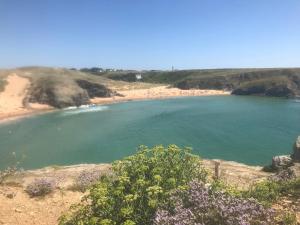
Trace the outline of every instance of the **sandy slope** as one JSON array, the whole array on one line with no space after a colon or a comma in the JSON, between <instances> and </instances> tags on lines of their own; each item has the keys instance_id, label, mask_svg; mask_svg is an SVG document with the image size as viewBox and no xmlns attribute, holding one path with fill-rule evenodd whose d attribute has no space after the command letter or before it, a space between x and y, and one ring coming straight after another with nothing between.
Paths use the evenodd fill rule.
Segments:
<instances>
[{"instance_id":1,"label":"sandy slope","mask_svg":"<svg viewBox=\"0 0 300 225\"><path fill-rule=\"evenodd\" d=\"M24 105L24 100L26 97L27 91L30 86L30 81L26 78L18 76L16 73L12 73L6 78L7 84L3 92L0 92L0 120L15 118L19 116L23 116L26 115L34 113L32 112L47 110L52 109L48 105L36 104L31 104L26 107Z\"/></svg>"},{"instance_id":2,"label":"sandy slope","mask_svg":"<svg viewBox=\"0 0 300 225\"><path fill-rule=\"evenodd\" d=\"M0 113L2 113L6 111L11 111L15 110L15 111L19 110L23 110L23 100L26 94L26 91L30 84L29 80L25 78L20 77L15 74L11 74L13 75L8 76L7 80L8 84L5 86L5 90L1 93L0 94Z\"/></svg>"}]
</instances>

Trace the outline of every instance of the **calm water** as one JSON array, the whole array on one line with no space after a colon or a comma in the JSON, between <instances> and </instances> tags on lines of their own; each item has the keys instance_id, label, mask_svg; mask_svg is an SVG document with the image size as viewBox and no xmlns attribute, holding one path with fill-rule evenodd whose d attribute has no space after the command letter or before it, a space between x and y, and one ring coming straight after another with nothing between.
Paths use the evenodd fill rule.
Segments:
<instances>
[{"instance_id":1,"label":"calm water","mask_svg":"<svg viewBox=\"0 0 300 225\"><path fill-rule=\"evenodd\" d=\"M49 165L59 165L83 163L93 163L110 162L136 152L136 147L142 144L150 146L158 144L166 144L174 143L180 146L193 146L194 152L206 158L218 158L237 161L249 164L262 165L270 162L272 156L278 154L287 154L291 152L293 142L300 133L300 103L295 101L275 98L243 97L232 96L196 97L123 103L87 109L66 110L26 119L8 124L0 124L0 168L6 167L14 161L13 151L18 159L22 158L22 167L27 168L37 168Z\"/></svg>"}]
</instances>

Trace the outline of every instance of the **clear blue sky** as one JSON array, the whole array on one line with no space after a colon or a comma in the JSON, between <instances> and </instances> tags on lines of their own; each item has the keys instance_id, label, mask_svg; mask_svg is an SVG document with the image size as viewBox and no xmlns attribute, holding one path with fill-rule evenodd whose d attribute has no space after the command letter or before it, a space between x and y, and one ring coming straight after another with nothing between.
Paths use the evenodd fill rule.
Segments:
<instances>
[{"instance_id":1,"label":"clear blue sky","mask_svg":"<svg viewBox=\"0 0 300 225\"><path fill-rule=\"evenodd\" d=\"M169 69L173 65L177 69L193 68L274 67L300 67L300 0L97 0L0 0L0 67L5 68L30 65L37 65L67 67L86 67L97 66L117 68L148 69Z\"/></svg>"}]
</instances>

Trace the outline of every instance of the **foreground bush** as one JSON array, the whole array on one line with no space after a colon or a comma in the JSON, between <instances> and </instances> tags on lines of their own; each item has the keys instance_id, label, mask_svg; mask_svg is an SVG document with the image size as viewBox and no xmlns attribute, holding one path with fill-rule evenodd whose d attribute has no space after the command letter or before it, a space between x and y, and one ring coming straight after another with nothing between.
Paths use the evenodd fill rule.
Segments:
<instances>
[{"instance_id":1,"label":"foreground bush","mask_svg":"<svg viewBox=\"0 0 300 225\"><path fill-rule=\"evenodd\" d=\"M30 197L44 196L52 192L56 187L56 181L52 179L42 178L40 179L36 179L26 187L25 191L30 195Z\"/></svg>"},{"instance_id":2,"label":"foreground bush","mask_svg":"<svg viewBox=\"0 0 300 225\"><path fill-rule=\"evenodd\" d=\"M110 225L119 225L123 224L129 225L152 224L156 210L160 206L169 204L171 194L177 189L185 189L190 181L195 180L205 182L207 174L203 168L201 162L197 156L190 154L190 148L181 149L174 145L171 145L166 148L159 146L149 149L146 147L140 147L139 151L134 155L126 158L113 164L114 177L102 177L101 181L90 189L90 193L83 204L77 206L75 212L70 216L63 216L60 221L60 224L69 225L91 225L95 224Z\"/></svg>"},{"instance_id":3,"label":"foreground bush","mask_svg":"<svg viewBox=\"0 0 300 225\"><path fill-rule=\"evenodd\" d=\"M158 210L155 219L155 225L197 225L195 224L204 225L261 225L274 224L273 217L275 213L271 210L264 207L255 200L241 198L230 195L227 193L214 191L210 188L205 187L202 183L196 182L191 182L189 190L177 191L172 197L173 205Z\"/></svg>"}]
</instances>

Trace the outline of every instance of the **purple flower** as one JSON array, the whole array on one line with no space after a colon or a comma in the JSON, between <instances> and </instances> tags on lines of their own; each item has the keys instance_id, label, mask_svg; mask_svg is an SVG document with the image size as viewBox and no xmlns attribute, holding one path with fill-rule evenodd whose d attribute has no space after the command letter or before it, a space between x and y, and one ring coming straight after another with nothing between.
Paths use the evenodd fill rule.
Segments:
<instances>
[{"instance_id":1,"label":"purple flower","mask_svg":"<svg viewBox=\"0 0 300 225\"><path fill-rule=\"evenodd\" d=\"M168 208L160 209L156 212L154 223L156 225L166 225L164 224L173 225L192 225L190 224L212 225L216 224L221 225L250 225L254 224L257 225L272 224L273 212L272 210L265 208L260 204L254 200L248 199L244 199L232 196L225 193L213 191L202 184L197 182L192 182L189 184L190 188L186 191L177 191L172 195L173 205L169 206Z\"/></svg>"}]
</instances>

